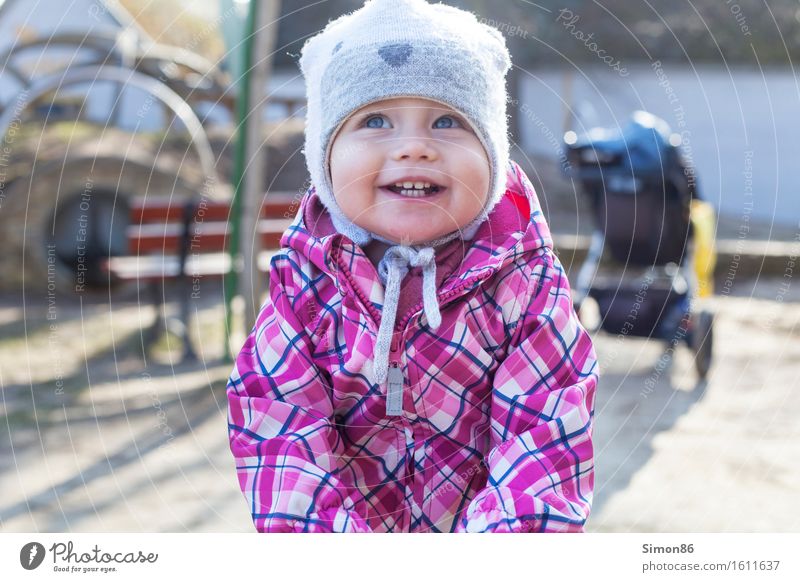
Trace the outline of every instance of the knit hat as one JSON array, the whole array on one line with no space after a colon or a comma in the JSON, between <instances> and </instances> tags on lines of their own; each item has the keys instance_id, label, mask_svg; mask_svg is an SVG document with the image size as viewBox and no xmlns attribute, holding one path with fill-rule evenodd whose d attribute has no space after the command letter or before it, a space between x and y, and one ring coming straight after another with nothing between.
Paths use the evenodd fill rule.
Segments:
<instances>
[{"instance_id":1,"label":"knit hat","mask_svg":"<svg viewBox=\"0 0 800 582\"><path fill-rule=\"evenodd\" d=\"M423 297L428 324L435 330L440 322L435 285L435 248L458 237L469 241L504 194L506 173L509 157L505 76L511 64L503 35L495 28L479 22L474 14L443 4L430 4L424 0L368 0L363 7L329 23L324 30L307 41L301 51L300 66L306 82L307 104L304 152L309 173L317 194L329 212L335 229L362 247L374 239L393 245L397 244L351 222L340 209L333 194L329 167L331 147L336 134L351 114L370 103L396 97L422 97L450 106L464 116L483 145L491 165L491 176L487 200L481 212L465 227L423 244L411 246L396 245L388 249L377 270L386 287L381 326L375 350L375 379L379 384L387 378L388 350L393 330L400 285L409 265L423 267Z\"/></svg>"}]
</instances>

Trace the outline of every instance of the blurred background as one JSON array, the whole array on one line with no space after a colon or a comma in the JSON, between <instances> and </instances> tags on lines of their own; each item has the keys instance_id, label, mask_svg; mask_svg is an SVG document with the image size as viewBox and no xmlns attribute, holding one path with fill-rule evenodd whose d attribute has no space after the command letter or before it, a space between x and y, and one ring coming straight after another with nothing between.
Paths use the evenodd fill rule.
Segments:
<instances>
[{"instance_id":1,"label":"blurred background","mask_svg":"<svg viewBox=\"0 0 800 582\"><path fill-rule=\"evenodd\" d=\"M358 0L218 0L38 0L0 0L0 428L0 531L252 531L250 518L238 486L227 439L225 379L263 297L269 258L294 215L308 179L303 158L304 85L297 63L302 44L333 19L362 5ZM800 7L794 0L592 1L465 0L444 2L472 11L505 34L514 64L508 79L512 157L533 180L575 293L576 309L596 340L603 372L595 411L596 489L588 531L798 531L800 438L798 386L800 287L795 280L800 239L799 103Z\"/></svg>"}]
</instances>

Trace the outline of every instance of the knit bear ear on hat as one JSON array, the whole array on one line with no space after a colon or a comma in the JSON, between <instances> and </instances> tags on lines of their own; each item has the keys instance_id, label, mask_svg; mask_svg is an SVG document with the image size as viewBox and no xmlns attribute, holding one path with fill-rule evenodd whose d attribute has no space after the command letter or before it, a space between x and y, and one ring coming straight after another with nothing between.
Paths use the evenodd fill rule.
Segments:
<instances>
[{"instance_id":1,"label":"knit bear ear on hat","mask_svg":"<svg viewBox=\"0 0 800 582\"><path fill-rule=\"evenodd\" d=\"M337 230L358 244L364 245L374 238L386 241L352 223L341 211L332 192L329 168L331 146L337 132L350 115L365 105L394 97L422 97L445 104L460 112L471 124L486 151L491 167L490 189L486 204L479 215L463 229L426 244L436 246L457 237L470 239L504 194L509 145L506 110L507 96L505 77L511 63L504 37L497 29L482 23L472 13L442 4L431 4L423 0L369 0L359 9L330 22L323 31L306 41L301 52L300 67L306 82L307 104L304 153L310 177Z\"/></svg>"}]
</instances>

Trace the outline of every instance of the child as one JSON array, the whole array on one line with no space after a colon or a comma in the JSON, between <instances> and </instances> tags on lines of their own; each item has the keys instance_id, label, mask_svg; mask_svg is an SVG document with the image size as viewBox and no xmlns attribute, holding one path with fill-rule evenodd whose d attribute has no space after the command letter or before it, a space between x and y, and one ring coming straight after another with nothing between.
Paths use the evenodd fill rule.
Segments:
<instances>
[{"instance_id":1,"label":"child","mask_svg":"<svg viewBox=\"0 0 800 582\"><path fill-rule=\"evenodd\" d=\"M299 61L307 84L308 101L305 154L312 182L270 268L270 296L238 357L228 384L230 442L242 488L258 532L299 532L582 531L590 509L593 487L592 419L597 367L592 342L575 317L566 276L553 251L548 229L529 179L508 157L505 75L511 63L502 35L467 12L422 0L371 0L355 12L337 19L305 44Z\"/></svg>"}]
</instances>

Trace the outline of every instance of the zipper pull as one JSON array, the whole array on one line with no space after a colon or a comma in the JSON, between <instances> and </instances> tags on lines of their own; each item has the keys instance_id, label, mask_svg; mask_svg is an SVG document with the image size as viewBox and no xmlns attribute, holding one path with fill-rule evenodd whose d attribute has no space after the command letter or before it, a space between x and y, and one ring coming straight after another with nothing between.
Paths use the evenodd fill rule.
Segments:
<instances>
[{"instance_id":1,"label":"zipper pull","mask_svg":"<svg viewBox=\"0 0 800 582\"><path fill-rule=\"evenodd\" d=\"M387 389L386 412L386 416L401 416L403 412L403 395L404 379L402 371L397 363L393 363L388 367L387 382Z\"/></svg>"}]
</instances>

